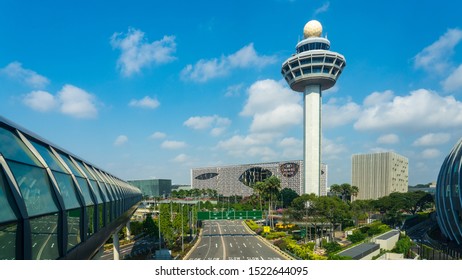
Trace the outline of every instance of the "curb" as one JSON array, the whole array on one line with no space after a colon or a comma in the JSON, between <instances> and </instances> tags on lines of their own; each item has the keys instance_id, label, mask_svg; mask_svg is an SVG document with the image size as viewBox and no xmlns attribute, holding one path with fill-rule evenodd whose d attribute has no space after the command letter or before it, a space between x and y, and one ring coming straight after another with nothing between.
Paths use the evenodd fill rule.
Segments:
<instances>
[{"instance_id":1,"label":"curb","mask_svg":"<svg viewBox=\"0 0 462 280\"><path fill-rule=\"evenodd\" d=\"M255 232L251 230L245 222L246 221L242 221L242 223L248 232L253 234L263 242L280 255L287 260L295 260L295 258L294 258L285 252L281 250L281 249L274 245L265 238L261 236L256 234Z\"/></svg>"},{"instance_id":2,"label":"curb","mask_svg":"<svg viewBox=\"0 0 462 280\"><path fill-rule=\"evenodd\" d=\"M194 251L196 247L197 247L201 240L202 236L202 229L200 229L200 232L194 245L193 246L182 259L183 260L188 260L189 257L192 252L193 251Z\"/></svg>"}]
</instances>

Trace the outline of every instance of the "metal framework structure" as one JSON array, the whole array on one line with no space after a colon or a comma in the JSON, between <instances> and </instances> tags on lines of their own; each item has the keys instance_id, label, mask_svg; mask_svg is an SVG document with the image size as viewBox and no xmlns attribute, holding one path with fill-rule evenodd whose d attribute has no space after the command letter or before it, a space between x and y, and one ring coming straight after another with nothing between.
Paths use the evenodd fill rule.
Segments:
<instances>
[{"instance_id":1,"label":"metal framework structure","mask_svg":"<svg viewBox=\"0 0 462 280\"><path fill-rule=\"evenodd\" d=\"M135 187L68 152L50 143L38 136L1 117L0 118L0 259L90 259L108 239L113 233L118 231L130 218L141 200L141 192Z\"/></svg>"}]
</instances>

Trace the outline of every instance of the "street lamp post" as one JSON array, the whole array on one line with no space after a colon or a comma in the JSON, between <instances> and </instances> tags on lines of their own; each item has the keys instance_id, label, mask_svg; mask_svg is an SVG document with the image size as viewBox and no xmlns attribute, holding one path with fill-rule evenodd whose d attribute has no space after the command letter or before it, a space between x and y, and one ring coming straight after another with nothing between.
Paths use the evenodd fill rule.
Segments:
<instances>
[{"instance_id":1,"label":"street lamp post","mask_svg":"<svg viewBox=\"0 0 462 280\"><path fill-rule=\"evenodd\" d=\"M308 210L310 206L310 201L306 201L305 203L306 215L306 226L305 231L306 229L305 234L305 244L307 243L308 239Z\"/></svg>"},{"instance_id":2,"label":"street lamp post","mask_svg":"<svg viewBox=\"0 0 462 280\"><path fill-rule=\"evenodd\" d=\"M158 223L159 239L159 252L161 249L161 221L160 208L160 204L158 204L159 213L158 214Z\"/></svg>"},{"instance_id":3,"label":"street lamp post","mask_svg":"<svg viewBox=\"0 0 462 280\"><path fill-rule=\"evenodd\" d=\"M184 213L183 212L183 206L185 205L181 204L181 218L182 218L181 222L182 220L181 224L181 228L182 244L182 252L184 252L184 248L183 231L184 227L183 220Z\"/></svg>"}]
</instances>

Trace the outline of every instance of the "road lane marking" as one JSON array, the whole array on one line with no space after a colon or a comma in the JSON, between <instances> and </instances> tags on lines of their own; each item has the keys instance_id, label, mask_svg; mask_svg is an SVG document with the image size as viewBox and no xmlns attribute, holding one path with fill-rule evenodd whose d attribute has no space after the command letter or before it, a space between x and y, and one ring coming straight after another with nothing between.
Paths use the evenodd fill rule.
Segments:
<instances>
[{"instance_id":1,"label":"road lane marking","mask_svg":"<svg viewBox=\"0 0 462 280\"><path fill-rule=\"evenodd\" d=\"M263 247L258 243L256 244L260 247Z\"/></svg>"},{"instance_id":2,"label":"road lane marking","mask_svg":"<svg viewBox=\"0 0 462 280\"><path fill-rule=\"evenodd\" d=\"M248 247L244 244L246 243L243 243L243 246L247 248Z\"/></svg>"},{"instance_id":3,"label":"road lane marking","mask_svg":"<svg viewBox=\"0 0 462 280\"><path fill-rule=\"evenodd\" d=\"M263 260L265 259L263 257L259 257Z\"/></svg>"},{"instance_id":4,"label":"road lane marking","mask_svg":"<svg viewBox=\"0 0 462 280\"><path fill-rule=\"evenodd\" d=\"M34 243L33 247L35 247L37 244L38 243Z\"/></svg>"},{"instance_id":5,"label":"road lane marking","mask_svg":"<svg viewBox=\"0 0 462 280\"><path fill-rule=\"evenodd\" d=\"M217 248L218 247L216 242L215 247Z\"/></svg>"},{"instance_id":6,"label":"road lane marking","mask_svg":"<svg viewBox=\"0 0 462 280\"><path fill-rule=\"evenodd\" d=\"M232 248L232 243L229 243L231 248Z\"/></svg>"}]
</instances>

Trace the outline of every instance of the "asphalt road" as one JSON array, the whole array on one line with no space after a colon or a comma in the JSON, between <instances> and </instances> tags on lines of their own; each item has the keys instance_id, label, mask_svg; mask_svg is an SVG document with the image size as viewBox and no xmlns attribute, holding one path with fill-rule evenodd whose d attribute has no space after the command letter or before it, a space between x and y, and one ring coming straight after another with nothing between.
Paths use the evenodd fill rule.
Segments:
<instances>
[{"instance_id":1,"label":"asphalt road","mask_svg":"<svg viewBox=\"0 0 462 280\"><path fill-rule=\"evenodd\" d=\"M214 221L203 221L203 230L201 234L201 238L200 243L196 246L187 259L192 260L281 260L285 258L258 238L254 233L249 232L240 220L224 220Z\"/></svg>"}]
</instances>

